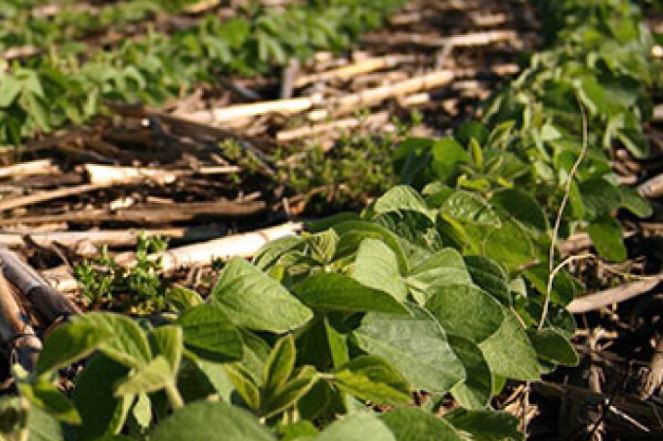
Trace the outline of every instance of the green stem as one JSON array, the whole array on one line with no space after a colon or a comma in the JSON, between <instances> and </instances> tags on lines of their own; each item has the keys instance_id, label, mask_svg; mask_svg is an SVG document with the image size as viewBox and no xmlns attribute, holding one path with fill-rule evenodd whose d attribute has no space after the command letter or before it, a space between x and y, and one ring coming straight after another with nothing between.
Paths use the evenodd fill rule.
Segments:
<instances>
[{"instance_id":1,"label":"green stem","mask_svg":"<svg viewBox=\"0 0 663 441\"><path fill-rule=\"evenodd\" d=\"M175 384L170 382L165 388L165 392L172 407L176 410L184 407L185 403Z\"/></svg>"}]
</instances>

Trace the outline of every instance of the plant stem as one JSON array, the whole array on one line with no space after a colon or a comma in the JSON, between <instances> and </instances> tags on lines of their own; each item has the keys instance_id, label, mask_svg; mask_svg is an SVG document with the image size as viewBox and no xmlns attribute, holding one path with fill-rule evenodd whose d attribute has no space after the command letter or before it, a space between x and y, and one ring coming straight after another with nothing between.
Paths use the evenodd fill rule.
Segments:
<instances>
[{"instance_id":1,"label":"plant stem","mask_svg":"<svg viewBox=\"0 0 663 441\"><path fill-rule=\"evenodd\" d=\"M165 391L169 401L172 407L176 410L184 407L185 403L175 384L174 383L170 383L165 386Z\"/></svg>"}]
</instances>

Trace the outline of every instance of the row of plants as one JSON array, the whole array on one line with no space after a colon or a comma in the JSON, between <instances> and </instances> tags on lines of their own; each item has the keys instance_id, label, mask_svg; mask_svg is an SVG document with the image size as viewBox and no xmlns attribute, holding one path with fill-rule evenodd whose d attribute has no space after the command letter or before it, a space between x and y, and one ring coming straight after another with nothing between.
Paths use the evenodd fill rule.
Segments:
<instances>
[{"instance_id":1,"label":"row of plants","mask_svg":"<svg viewBox=\"0 0 663 441\"><path fill-rule=\"evenodd\" d=\"M358 214L346 213L308 224L308 233L271 242L250 263L238 257L227 262L207 299L185 287L153 288L140 273L121 276L159 293L166 311L136 319L110 312L93 312L75 318L51 332L32 374L13 368L20 396L3 400L3 431L43 439L215 439L219 433L236 440L420 440L522 440L516 417L491 409L491 399L502 391L509 380L534 381L560 365L574 365L579 360L570 342L576 322L563 307L581 291L581 285L567 271L552 271L560 258L549 250L559 237L587 228L599 254L610 261L627 257L615 211L623 207L638 216L649 216L652 208L632 190L618 185L609 165L611 147L618 143L639 158L647 156L642 127L652 112L647 91L660 83L649 55L651 40L638 10L627 0L540 2L550 49L533 55L530 67L487 105L483 124L467 123L446 139L408 139L395 150L394 165L402 180ZM74 377L73 386L63 394L54 384L62 375ZM146 262L140 268L154 271Z\"/></svg>"},{"instance_id":2,"label":"row of plants","mask_svg":"<svg viewBox=\"0 0 663 441\"><path fill-rule=\"evenodd\" d=\"M126 41L113 50L99 51L83 62L76 55L67 56L58 52L20 64L16 62L5 71L0 70L0 144L16 144L40 131L47 131L71 123L83 123L103 111L105 101L138 102L157 104L191 91L194 86L202 84L216 85L218 76L233 73L246 75L265 72L274 67L283 65L293 58L305 59L320 50L338 50L344 48L361 33L380 26L388 14L403 4L403 0L331 0L290 6L284 9L261 8L249 17L240 17L227 21L215 16L208 16L193 28L170 35L151 32L138 41Z\"/></svg>"},{"instance_id":3,"label":"row of plants","mask_svg":"<svg viewBox=\"0 0 663 441\"><path fill-rule=\"evenodd\" d=\"M159 13L177 13L192 2L167 0L141 0L129 2L125 1L95 7L91 5L64 2L56 5L59 9L51 15L44 16L35 13L34 7L24 5L4 8L2 2L0 5L4 18L0 19L0 53L10 48L29 45L45 51L59 45L57 54L67 54L86 51L86 45L76 41L82 38L101 31L110 30L121 32L129 25L155 17Z\"/></svg>"}]
</instances>

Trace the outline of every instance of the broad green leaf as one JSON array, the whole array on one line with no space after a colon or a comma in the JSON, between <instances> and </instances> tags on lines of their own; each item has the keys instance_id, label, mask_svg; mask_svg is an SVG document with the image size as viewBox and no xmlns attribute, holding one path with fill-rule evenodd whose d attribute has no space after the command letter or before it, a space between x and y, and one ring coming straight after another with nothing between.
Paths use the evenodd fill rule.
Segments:
<instances>
[{"instance_id":1,"label":"broad green leaf","mask_svg":"<svg viewBox=\"0 0 663 441\"><path fill-rule=\"evenodd\" d=\"M296 358L295 337L291 334L283 337L276 342L265 364L265 371L263 377L263 382L264 388L268 393L282 386L290 377L294 369Z\"/></svg>"},{"instance_id":2,"label":"broad green leaf","mask_svg":"<svg viewBox=\"0 0 663 441\"><path fill-rule=\"evenodd\" d=\"M128 374L128 368L108 358L101 353L97 353L90 359L85 368L75 379L75 386L72 397L82 419L82 426L76 431L80 440L96 440L104 434L114 434L119 432L124 425L131 397L119 398L114 395L114 385Z\"/></svg>"},{"instance_id":3,"label":"broad green leaf","mask_svg":"<svg viewBox=\"0 0 663 441\"><path fill-rule=\"evenodd\" d=\"M214 302L238 325L255 330L282 333L300 327L311 319L313 315L311 311L292 295L280 284L243 259L236 257L229 261L211 294Z\"/></svg>"},{"instance_id":4,"label":"broad green leaf","mask_svg":"<svg viewBox=\"0 0 663 441\"><path fill-rule=\"evenodd\" d=\"M588 232L593 244L600 256L610 261L621 262L627 258L627 251L622 239L622 228L618 221L609 215L605 215L596 219L589 224Z\"/></svg>"},{"instance_id":5,"label":"broad green leaf","mask_svg":"<svg viewBox=\"0 0 663 441\"><path fill-rule=\"evenodd\" d=\"M494 229L486 238L483 245L483 249L486 256L496 261L504 264L512 271L518 270L522 266L531 263L535 258L535 254L533 245L529 237L521 227L511 221L503 224L500 228Z\"/></svg>"},{"instance_id":6,"label":"broad green leaf","mask_svg":"<svg viewBox=\"0 0 663 441\"><path fill-rule=\"evenodd\" d=\"M26 426L29 436L28 441L62 441L65 439L63 427L54 417L39 408L40 407L32 406L28 413Z\"/></svg>"},{"instance_id":7,"label":"broad green leaf","mask_svg":"<svg viewBox=\"0 0 663 441\"><path fill-rule=\"evenodd\" d=\"M332 363L333 363L334 367L339 367L348 362L350 357L349 354L349 349L347 341L348 338L347 331L343 331L338 329L328 315L322 318Z\"/></svg>"},{"instance_id":8,"label":"broad green leaf","mask_svg":"<svg viewBox=\"0 0 663 441\"><path fill-rule=\"evenodd\" d=\"M405 307L396 299L387 293L366 287L350 277L333 273L318 273L298 284L293 288L302 302L314 309L328 311L363 312L373 311L378 312L407 313Z\"/></svg>"},{"instance_id":9,"label":"broad green leaf","mask_svg":"<svg viewBox=\"0 0 663 441\"><path fill-rule=\"evenodd\" d=\"M558 331L551 329L529 330L528 335L539 357L547 361L557 364L569 366L576 366L579 361L578 355L571 343Z\"/></svg>"},{"instance_id":10,"label":"broad green leaf","mask_svg":"<svg viewBox=\"0 0 663 441\"><path fill-rule=\"evenodd\" d=\"M393 212L408 211L413 211L418 212L434 220L434 215L418 192L411 187L403 185L398 185L393 187L376 200L374 204L371 208L373 213L376 215Z\"/></svg>"},{"instance_id":11,"label":"broad green leaf","mask_svg":"<svg viewBox=\"0 0 663 441\"><path fill-rule=\"evenodd\" d=\"M261 397L259 387L255 382L248 371L240 365L236 364L233 365L227 364L224 367L227 375L238 393L247 405L251 408L256 410L259 409L261 402Z\"/></svg>"},{"instance_id":12,"label":"broad green leaf","mask_svg":"<svg viewBox=\"0 0 663 441\"><path fill-rule=\"evenodd\" d=\"M166 325L155 329L151 332L151 336L154 343L154 353L162 355L168 362L172 373L174 374L178 372L182 356L183 348L183 333L181 327L172 325Z\"/></svg>"},{"instance_id":13,"label":"broad green leaf","mask_svg":"<svg viewBox=\"0 0 663 441\"><path fill-rule=\"evenodd\" d=\"M277 429L279 437L279 441L305 441L314 438L319 432L315 425L311 422L307 420L302 420L294 423L279 426Z\"/></svg>"},{"instance_id":14,"label":"broad green leaf","mask_svg":"<svg viewBox=\"0 0 663 441\"><path fill-rule=\"evenodd\" d=\"M38 375L57 370L68 366L72 363L88 356L99 346L102 341L113 338L113 333L106 329L101 329L86 323L79 321L73 321L58 327L49 335L39 356L35 370Z\"/></svg>"},{"instance_id":15,"label":"broad green leaf","mask_svg":"<svg viewBox=\"0 0 663 441\"><path fill-rule=\"evenodd\" d=\"M457 132L455 136L456 138L461 144L466 145L470 142L471 139L475 139L480 145L484 145L488 140L490 135L490 131L482 124L478 122L474 121L470 121L461 125Z\"/></svg>"},{"instance_id":16,"label":"broad green leaf","mask_svg":"<svg viewBox=\"0 0 663 441\"><path fill-rule=\"evenodd\" d=\"M410 402L412 399L408 382L400 373L382 359L372 355L365 355L354 358L334 372L334 382L340 389L362 400L369 401L374 404L402 404Z\"/></svg>"},{"instance_id":17,"label":"broad green leaf","mask_svg":"<svg viewBox=\"0 0 663 441\"><path fill-rule=\"evenodd\" d=\"M406 281L412 290L413 297L419 304L423 304L430 298L431 287L436 286L459 284L473 284L470 275L461 255L454 248L447 248L433 255L412 269Z\"/></svg>"},{"instance_id":18,"label":"broad green leaf","mask_svg":"<svg viewBox=\"0 0 663 441\"><path fill-rule=\"evenodd\" d=\"M389 294L396 299L401 302L405 301L407 294L407 287L400 274L396 255L391 249L380 240L372 239L365 239L360 245L354 265L354 269L352 273L352 277L363 285Z\"/></svg>"},{"instance_id":19,"label":"broad green leaf","mask_svg":"<svg viewBox=\"0 0 663 441\"><path fill-rule=\"evenodd\" d=\"M507 189L495 193L490 201L494 206L502 208L504 211L526 226L542 232L548 230L548 221L539 203L529 194L517 189Z\"/></svg>"},{"instance_id":20,"label":"broad green leaf","mask_svg":"<svg viewBox=\"0 0 663 441\"><path fill-rule=\"evenodd\" d=\"M619 186L618 189L621 196L621 206L640 218L647 218L653 215L653 209L650 203L637 192L637 190L631 187Z\"/></svg>"},{"instance_id":21,"label":"broad green leaf","mask_svg":"<svg viewBox=\"0 0 663 441\"><path fill-rule=\"evenodd\" d=\"M241 359L243 352L242 338L238 330L221 308L212 303L199 305L186 310L179 318L176 323L181 326L184 334L184 343L188 349L205 359L221 362L232 361Z\"/></svg>"},{"instance_id":22,"label":"broad green leaf","mask_svg":"<svg viewBox=\"0 0 663 441\"><path fill-rule=\"evenodd\" d=\"M193 307L203 304L204 302L201 296L196 292L181 286L175 285L167 290L166 295L166 300L176 311L181 312Z\"/></svg>"},{"instance_id":23,"label":"broad green leaf","mask_svg":"<svg viewBox=\"0 0 663 441\"><path fill-rule=\"evenodd\" d=\"M479 441L524 441L525 437L518 429L520 422L518 418L506 412L485 410L473 410L457 409L445 415L445 419L455 427L459 432L468 434L467 439Z\"/></svg>"},{"instance_id":24,"label":"broad green leaf","mask_svg":"<svg viewBox=\"0 0 663 441\"><path fill-rule=\"evenodd\" d=\"M574 298L582 292L582 286L567 270L562 270L557 273L552 287L551 298L552 302L559 305L566 305L571 302ZM549 271L547 264L543 263L528 269L524 274L525 278L542 294L546 293Z\"/></svg>"},{"instance_id":25,"label":"broad green leaf","mask_svg":"<svg viewBox=\"0 0 663 441\"><path fill-rule=\"evenodd\" d=\"M104 332L113 334L113 338L102 340L99 345L99 350L111 358L131 368L139 368L148 363L151 359L151 352L146 334L141 329L133 320L128 317L113 313L103 312L92 312L74 318L73 323L80 321L94 327Z\"/></svg>"},{"instance_id":26,"label":"broad green leaf","mask_svg":"<svg viewBox=\"0 0 663 441\"><path fill-rule=\"evenodd\" d=\"M262 247L256 254L253 260L255 266L262 271L267 271L278 262L279 258L290 251L300 248L304 241L300 236L288 236L271 241Z\"/></svg>"},{"instance_id":27,"label":"broad green leaf","mask_svg":"<svg viewBox=\"0 0 663 441\"><path fill-rule=\"evenodd\" d=\"M318 380L317 374L314 368L310 366L305 366L293 379L283 384L269 393L265 395L264 401L261 405L261 410L260 415L268 418L278 414L295 405L296 402L309 392Z\"/></svg>"},{"instance_id":28,"label":"broad green leaf","mask_svg":"<svg viewBox=\"0 0 663 441\"><path fill-rule=\"evenodd\" d=\"M526 335L518 320L512 312L505 310L504 319L501 325L497 331L479 344L485 358L493 373L504 377L519 380L537 380L540 375L537 361L536 352Z\"/></svg>"},{"instance_id":29,"label":"broad green leaf","mask_svg":"<svg viewBox=\"0 0 663 441\"><path fill-rule=\"evenodd\" d=\"M149 363L130 375L129 377L119 383L115 392L116 396L137 395L141 393L151 393L162 389L168 385L174 383L174 374L171 370L168 360L162 355L158 355Z\"/></svg>"},{"instance_id":30,"label":"broad green leaf","mask_svg":"<svg viewBox=\"0 0 663 441\"><path fill-rule=\"evenodd\" d=\"M55 385L43 379L41 379L32 384L22 382L18 382L17 385L20 395L28 399L31 403L33 408L36 406L48 413L59 421L70 424L76 425L80 425L82 421L80 416L73 404Z\"/></svg>"},{"instance_id":31,"label":"broad green leaf","mask_svg":"<svg viewBox=\"0 0 663 441\"><path fill-rule=\"evenodd\" d=\"M476 343L484 341L499 329L504 317L503 308L494 298L484 291L477 287L469 285L448 285L435 288L430 299L426 304L427 308L439 322L446 332L464 337Z\"/></svg>"},{"instance_id":32,"label":"broad green leaf","mask_svg":"<svg viewBox=\"0 0 663 441\"><path fill-rule=\"evenodd\" d=\"M22 86L21 82L17 80L11 74L2 73L0 76L0 107L8 107L11 105L21 92Z\"/></svg>"},{"instance_id":33,"label":"broad green leaf","mask_svg":"<svg viewBox=\"0 0 663 441\"><path fill-rule=\"evenodd\" d=\"M424 440L437 441L462 441L461 437L456 431L453 426L443 419L438 417L419 408L397 408L381 415L380 418L391 430L397 441L420 441Z\"/></svg>"},{"instance_id":34,"label":"broad green leaf","mask_svg":"<svg viewBox=\"0 0 663 441\"><path fill-rule=\"evenodd\" d=\"M210 402L202 401L187 405L164 420L150 433L149 440L154 441L209 440L221 438L236 441L275 441L276 439L266 428L261 425L255 417L243 409L220 402Z\"/></svg>"},{"instance_id":35,"label":"broad green leaf","mask_svg":"<svg viewBox=\"0 0 663 441\"><path fill-rule=\"evenodd\" d=\"M444 200L439 208L440 212L443 216L449 216L459 221L482 226L488 226L499 227L501 223L499 218L489 204L478 196L470 192L461 190L457 190Z\"/></svg>"},{"instance_id":36,"label":"broad green leaf","mask_svg":"<svg viewBox=\"0 0 663 441\"><path fill-rule=\"evenodd\" d=\"M465 379L452 387L451 393L461 406L472 409L484 409L490 400L493 387L493 378L489 367L479 347L473 342L465 337L449 334L448 339L453 350L463 365L466 372Z\"/></svg>"},{"instance_id":37,"label":"broad green leaf","mask_svg":"<svg viewBox=\"0 0 663 441\"><path fill-rule=\"evenodd\" d=\"M393 232L386 228L373 222L356 220L358 221L346 221L333 225L334 230L336 231L340 238L339 244L337 246L337 257L347 256L356 253L362 241L368 238L372 238L382 240L396 254L399 265L399 269L401 273L406 273L408 269L408 262L406 254L400 244L399 239Z\"/></svg>"},{"instance_id":38,"label":"broad green leaf","mask_svg":"<svg viewBox=\"0 0 663 441\"><path fill-rule=\"evenodd\" d=\"M368 413L356 413L344 417L333 423L314 438L314 441L397 441L395 437L386 424L381 421L378 417Z\"/></svg>"},{"instance_id":39,"label":"broad green leaf","mask_svg":"<svg viewBox=\"0 0 663 441\"><path fill-rule=\"evenodd\" d=\"M340 239L337 233L332 229L330 229L325 231L306 237L306 246L309 248L313 258L319 262L330 263L333 259L336 252L336 248Z\"/></svg>"},{"instance_id":40,"label":"broad green leaf","mask_svg":"<svg viewBox=\"0 0 663 441\"><path fill-rule=\"evenodd\" d=\"M619 207L621 200L620 194L612 184L604 179L599 178L595 178L579 184L579 189L583 203L587 211L585 216L589 221L604 214L608 214Z\"/></svg>"},{"instance_id":41,"label":"broad green leaf","mask_svg":"<svg viewBox=\"0 0 663 441\"><path fill-rule=\"evenodd\" d=\"M441 181L451 185L451 180L458 174L458 165L462 163L466 163L470 162L470 156L466 150L453 138L443 138L436 141L431 149L432 155L431 169L436 177Z\"/></svg>"},{"instance_id":42,"label":"broad green leaf","mask_svg":"<svg viewBox=\"0 0 663 441\"><path fill-rule=\"evenodd\" d=\"M435 392L446 392L455 384L466 376L463 366L447 341L445 333L436 320L425 311L415 306L410 306L410 315L370 313L364 317L359 328L352 333L359 347L369 354L377 355L399 370L414 388Z\"/></svg>"},{"instance_id":43,"label":"broad green leaf","mask_svg":"<svg viewBox=\"0 0 663 441\"><path fill-rule=\"evenodd\" d=\"M507 275L500 265L491 259L483 256L466 256L464 260L473 282L478 286L506 305L510 305L512 301L508 283Z\"/></svg>"},{"instance_id":44,"label":"broad green leaf","mask_svg":"<svg viewBox=\"0 0 663 441\"><path fill-rule=\"evenodd\" d=\"M429 257L435 252L444 249L444 244L442 238L434 221L419 212L410 211L394 212L386 213L376 216L373 220L391 231L398 237L398 241L407 258L409 268L419 264Z\"/></svg>"}]
</instances>

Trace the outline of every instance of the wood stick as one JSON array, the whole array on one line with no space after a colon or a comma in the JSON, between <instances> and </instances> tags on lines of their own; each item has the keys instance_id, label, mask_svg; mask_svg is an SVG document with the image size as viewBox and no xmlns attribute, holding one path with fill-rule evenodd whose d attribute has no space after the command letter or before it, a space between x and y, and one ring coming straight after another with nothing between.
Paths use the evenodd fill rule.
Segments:
<instances>
[{"instance_id":1,"label":"wood stick","mask_svg":"<svg viewBox=\"0 0 663 441\"><path fill-rule=\"evenodd\" d=\"M663 104L660 104L656 106L654 110L654 116L653 120L658 122L663 121Z\"/></svg>"},{"instance_id":2,"label":"wood stick","mask_svg":"<svg viewBox=\"0 0 663 441\"><path fill-rule=\"evenodd\" d=\"M79 224L92 225L104 222L131 223L143 225L147 224L154 225L189 221L200 218L238 218L252 216L261 212L267 207L263 201L217 201L209 202L179 203L170 205L158 204L146 204L116 211L108 209L98 209L79 211L72 211L62 214L16 217L5 219L0 219L0 225L35 224L50 222L71 222Z\"/></svg>"},{"instance_id":3,"label":"wood stick","mask_svg":"<svg viewBox=\"0 0 663 441\"><path fill-rule=\"evenodd\" d=\"M294 84L297 88L302 87L311 83L323 81L328 81L334 79L347 80L355 76L394 67L401 64L414 62L417 56L411 55L402 55L398 54L378 57L367 58L358 62L346 66L319 73L302 76L296 79Z\"/></svg>"},{"instance_id":4,"label":"wood stick","mask_svg":"<svg viewBox=\"0 0 663 441\"><path fill-rule=\"evenodd\" d=\"M311 125L296 128L288 130L284 130L277 133L276 137L279 142L287 142L299 139L318 135L332 131L352 129L362 126L375 126L384 123L389 119L390 113L386 111L372 114L365 118L348 118L321 124Z\"/></svg>"},{"instance_id":5,"label":"wood stick","mask_svg":"<svg viewBox=\"0 0 663 441\"><path fill-rule=\"evenodd\" d=\"M202 167L197 170L170 170L157 168L139 167L127 167L107 165L91 164L84 164L83 166L89 178L90 183L109 186L125 184L132 184L147 181L151 181L161 185L171 184L180 177L191 176L197 174L205 175L220 174L228 174L240 172L241 168L237 166L222 166Z\"/></svg>"},{"instance_id":6,"label":"wood stick","mask_svg":"<svg viewBox=\"0 0 663 441\"><path fill-rule=\"evenodd\" d=\"M440 70L389 85L379 87L340 97L332 102L332 106L334 114L341 114L351 112L359 108L373 106L379 104L389 98L408 95L423 91L437 88L451 83L455 77L454 73L450 70Z\"/></svg>"},{"instance_id":7,"label":"wood stick","mask_svg":"<svg viewBox=\"0 0 663 441\"><path fill-rule=\"evenodd\" d=\"M20 259L15 253L4 247L0 247L0 260L2 263L2 270L4 277L22 293L46 321L49 325L53 323L57 320L72 314L77 314L81 313L80 309L68 299L59 292L47 284L34 269Z\"/></svg>"},{"instance_id":8,"label":"wood stick","mask_svg":"<svg viewBox=\"0 0 663 441\"><path fill-rule=\"evenodd\" d=\"M83 184L81 185L73 186L54 190L34 193L29 195L2 200L0 200L0 212L22 207L36 204L52 200L80 194L97 190L109 187L107 184Z\"/></svg>"},{"instance_id":9,"label":"wood stick","mask_svg":"<svg viewBox=\"0 0 663 441\"><path fill-rule=\"evenodd\" d=\"M226 259L237 256L247 258L253 256L262 247L269 242L280 238L294 235L301 231L303 227L302 223L288 222L284 224L255 231L228 236L201 243L175 248L162 253L151 255L151 259L162 258L162 274L167 275L171 274L179 269L209 264L214 258ZM41 272L44 279L53 287L60 291L67 292L74 291L79 288L78 283L65 265ZM135 255L131 253L124 253L115 257L116 261L125 267L129 268L135 264Z\"/></svg>"},{"instance_id":10,"label":"wood stick","mask_svg":"<svg viewBox=\"0 0 663 441\"><path fill-rule=\"evenodd\" d=\"M663 173L649 179L640 185L638 187L638 192L644 197L652 199L663 196Z\"/></svg>"},{"instance_id":11,"label":"wood stick","mask_svg":"<svg viewBox=\"0 0 663 441\"><path fill-rule=\"evenodd\" d=\"M47 249L56 243L69 248L73 248L83 242L92 244L97 246L104 245L111 247L121 247L135 245L141 235L150 236L159 236L171 239L189 241L208 240L223 233L223 228L211 226L203 227L183 227L146 230L112 230L29 233L0 232L0 245L12 248L23 247L33 244Z\"/></svg>"},{"instance_id":12,"label":"wood stick","mask_svg":"<svg viewBox=\"0 0 663 441\"><path fill-rule=\"evenodd\" d=\"M650 276L646 279L628 283L592 294L583 296L575 299L565 308L573 314L580 314L599 309L603 307L625 301L648 292L657 286L663 279L663 273L654 276Z\"/></svg>"},{"instance_id":13,"label":"wood stick","mask_svg":"<svg viewBox=\"0 0 663 441\"><path fill-rule=\"evenodd\" d=\"M386 43L401 45L414 45L437 48L450 45L454 47L473 47L489 45L495 43L507 41L513 42L518 40L518 33L514 30L504 29L506 30L495 30L455 35L444 37L433 35L402 33L389 34L385 41L385 36L381 34L368 35L363 37L362 41L373 44L382 44Z\"/></svg>"},{"instance_id":14,"label":"wood stick","mask_svg":"<svg viewBox=\"0 0 663 441\"><path fill-rule=\"evenodd\" d=\"M48 159L41 159L39 160L29 161L8 166L0 167L0 178L15 178L36 175L47 175L59 173L59 168L53 164L52 160Z\"/></svg>"},{"instance_id":15,"label":"wood stick","mask_svg":"<svg viewBox=\"0 0 663 441\"><path fill-rule=\"evenodd\" d=\"M24 315L15 298L11 287L0 271L0 337L4 344L8 345L15 353L19 364L29 372L34 368L38 354L42 348L41 342L37 337L33 329L24 317Z\"/></svg>"},{"instance_id":16,"label":"wood stick","mask_svg":"<svg viewBox=\"0 0 663 441\"><path fill-rule=\"evenodd\" d=\"M238 119L263 115L273 113L288 115L296 114L310 109L317 104L322 102L322 95L315 95L311 97L292 98L281 100L264 101L255 103L239 104L226 107L194 112L179 116L185 120L198 123L215 124L228 123Z\"/></svg>"}]
</instances>

